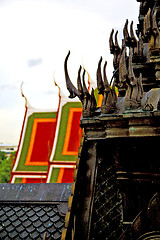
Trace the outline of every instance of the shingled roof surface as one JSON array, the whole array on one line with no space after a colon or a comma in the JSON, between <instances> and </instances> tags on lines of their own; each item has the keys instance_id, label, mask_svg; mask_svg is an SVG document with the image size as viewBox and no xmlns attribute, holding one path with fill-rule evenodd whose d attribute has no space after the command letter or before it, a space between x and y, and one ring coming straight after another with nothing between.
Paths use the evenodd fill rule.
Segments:
<instances>
[{"instance_id":1,"label":"shingled roof surface","mask_svg":"<svg viewBox=\"0 0 160 240\"><path fill-rule=\"evenodd\" d=\"M71 184L64 184L58 183L60 184L0 184L0 239L6 240L11 239L43 239L45 232L47 235L47 239L53 239L57 240L61 238L62 229L64 228L65 216L68 208L68 198L70 194Z\"/></svg>"}]
</instances>

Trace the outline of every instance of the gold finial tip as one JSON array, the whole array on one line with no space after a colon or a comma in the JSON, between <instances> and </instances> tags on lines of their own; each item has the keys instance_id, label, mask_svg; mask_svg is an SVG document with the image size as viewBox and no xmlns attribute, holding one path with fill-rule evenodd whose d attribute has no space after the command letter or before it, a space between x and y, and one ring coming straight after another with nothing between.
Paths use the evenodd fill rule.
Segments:
<instances>
[{"instance_id":1,"label":"gold finial tip","mask_svg":"<svg viewBox=\"0 0 160 240\"><path fill-rule=\"evenodd\" d=\"M24 96L25 100L25 107L27 107L27 99L24 94L22 89L23 83L22 81L20 88L21 90L21 94L23 98Z\"/></svg>"}]
</instances>

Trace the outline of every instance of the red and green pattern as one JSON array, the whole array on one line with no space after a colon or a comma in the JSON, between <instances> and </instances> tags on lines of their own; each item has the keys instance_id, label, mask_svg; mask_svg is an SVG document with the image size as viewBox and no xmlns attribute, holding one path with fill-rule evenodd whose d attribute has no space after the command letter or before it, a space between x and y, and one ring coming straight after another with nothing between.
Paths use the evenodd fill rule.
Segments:
<instances>
[{"instance_id":1,"label":"red and green pattern","mask_svg":"<svg viewBox=\"0 0 160 240\"><path fill-rule=\"evenodd\" d=\"M46 183L46 178L39 178L25 177L16 177L14 181L14 183Z\"/></svg>"},{"instance_id":2,"label":"red and green pattern","mask_svg":"<svg viewBox=\"0 0 160 240\"><path fill-rule=\"evenodd\" d=\"M28 118L23 144L21 151L20 158L17 166L16 171L47 171L48 166L48 162L51 152L55 135L56 125L56 112L38 112L33 114L28 117Z\"/></svg>"},{"instance_id":3,"label":"red and green pattern","mask_svg":"<svg viewBox=\"0 0 160 240\"><path fill-rule=\"evenodd\" d=\"M53 157L54 158L50 160L53 162L55 161L58 162L65 161L69 162L71 161L75 162L77 157L80 140L82 133L82 131L79 125L82 112L82 106L80 102L67 102L62 108L60 120L59 130L56 144L55 151Z\"/></svg>"},{"instance_id":4,"label":"red and green pattern","mask_svg":"<svg viewBox=\"0 0 160 240\"><path fill-rule=\"evenodd\" d=\"M52 183L72 183L73 181L73 177L74 169L72 168L55 168L53 167L51 176L50 181Z\"/></svg>"}]
</instances>

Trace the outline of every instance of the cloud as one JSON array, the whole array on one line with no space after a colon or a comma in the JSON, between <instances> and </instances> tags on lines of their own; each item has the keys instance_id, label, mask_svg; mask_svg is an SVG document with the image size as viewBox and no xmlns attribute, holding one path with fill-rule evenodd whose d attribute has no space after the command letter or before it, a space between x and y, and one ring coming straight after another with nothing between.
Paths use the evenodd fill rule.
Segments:
<instances>
[{"instance_id":1,"label":"cloud","mask_svg":"<svg viewBox=\"0 0 160 240\"><path fill-rule=\"evenodd\" d=\"M71 55L68 62L68 68L70 77L76 87L78 67L79 69L79 64L83 64L89 73L93 81L96 81L96 76L97 64L101 55L103 59L108 61L107 70L107 77L111 80L113 68L113 56L110 55L108 43L110 33L112 29L119 30L118 37L120 46L123 35L123 26L127 17L130 23L133 19L135 29L138 18L139 4L134 0L132 1L124 0L119 1L115 0L110 1L102 0L67 0L0 0L0 24L0 30L1 34L0 43L0 115L2 116L0 122L0 130L1 134L0 141L13 143L17 142L20 127L22 123L17 121L18 116L25 110L24 104L24 100L21 96L20 87L20 83L24 81L24 93L31 105L40 108L52 108L58 105L58 89L54 86L53 77L53 72L55 72L55 78L63 93L68 97L68 92L65 85L64 69L63 64L69 49L71 50ZM24 119L21 114L21 121ZM9 111L13 108L13 112Z\"/></svg>"},{"instance_id":2,"label":"cloud","mask_svg":"<svg viewBox=\"0 0 160 240\"><path fill-rule=\"evenodd\" d=\"M45 94L50 95L57 94L58 95L56 91L52 90L47 90L49 91L45 91Z\"/></svg>"},{"instance_id":3,"label":"cloud","mask_svg":"<svg viewBox=\"0 0 160 240\"><path fill-rule=\"evenodd\" d=\"M6 90L13 90L17 89L17 86L10 84L2 84L4 85L0 85L0 89L1 91Z\"/></svg>"},{"instance_id":4,"label":"cloud","mask_svg":"<svg viewBox=\"0 0 160 240\"><path fill-rule=\"evenodd\" d=\"M43 58L39 58L35 59L29 59L27 63L28 63L28 67L34 67L41 64L43 60L41 59Z\"/></svg>"}]
</instances>

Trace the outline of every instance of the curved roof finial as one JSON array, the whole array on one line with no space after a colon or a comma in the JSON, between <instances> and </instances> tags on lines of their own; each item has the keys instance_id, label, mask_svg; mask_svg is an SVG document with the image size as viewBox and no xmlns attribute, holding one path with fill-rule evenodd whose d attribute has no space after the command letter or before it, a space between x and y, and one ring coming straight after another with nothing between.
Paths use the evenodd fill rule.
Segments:
<instances>
[{"instance_id":1,"label":"curved roof finial","mask_svg":"<svg viewBox=\"0 0 160 240\"><path fill-rule=\"evenodd\" d=\"M113 39L114 30L113 28L110 34L109 42L110 50L111 54L114 54L114 51L115 47Z\"/></svg>"},{"instance_id":2,"label":"curved roof finial","mask_svg":"<svg viewBox=\"0 0 160 240\"><path fill-rule=\"evenodd\" d=\"M101 70L102 57L101 57L98 63L97 74L97 86L99 94L103 94L104 88L103 81L102 77Z\"/></svg>"},{"instance_id":3,"label":"curved roof finial","mask_svg":"<svg viewBox=\"0 0 160 240\"><path fill-rule=\"evenodd\" d=\"M56 83L55 78L55 73L53 73L53 78L55 86L58 87L59 91L58 96L61 97L61 90L58 84Z\"/></svg>"},{"instance_id":4,"label":"curved roof finial","mask_svg":"<svg viewBox=\"0 0 160 240\"><path fill-rule=\"evenodd\" d=\"M87 73L88 78L88 82L87 80L88 84L88 91L90 91L90 85L91 85L90 81L90 77L89 73L86 69L82 63L83 70Z\"/></svg>"},{"instance_id":5,"label":"curved roof finial","mask_svg":"<svg viewBox=\"0 0 160 240\"><path fill-rule=\"evenodd\" d=\"M67 63L70 53L70 51L69 51L65 59L64 64L65 77L66 81L66 85L68 90L70 94L69 98L75 98L76 96L79 97L79 92L76 88L72 83L69 76L67 67Z\"/></svg>"},{"instance_id":6,"label":"curved roof finial","mask_svg":"<svg viewBox=\"0 0 160 240\"><path fill-rule=\"evenodd\" d=\"M27 107L27 103L28 103L27 99L24 94L22 89L23 83L22 81L20 88L21 90L21 94L23 98L24 96L25 100L25 107Z\"/></svg>"}]
</instances>

